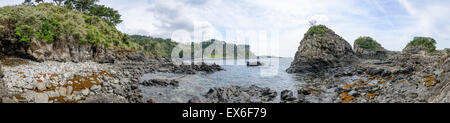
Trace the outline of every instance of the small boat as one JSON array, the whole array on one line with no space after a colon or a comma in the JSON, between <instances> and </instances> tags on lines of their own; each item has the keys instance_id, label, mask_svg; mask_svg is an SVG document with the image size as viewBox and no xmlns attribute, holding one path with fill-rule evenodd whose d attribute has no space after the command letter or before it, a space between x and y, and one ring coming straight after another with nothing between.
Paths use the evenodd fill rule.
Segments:
<instances>
[{"instance_id":1,"label":"small boat","mask_svg":"<svg viewBox=\"0 0 450 123\"><path fill-rule=\"evenodd\" d=\"M247 66L252 67L261 66L264 64L260 62L259 61L255 62L248 62L247 60Z\"/></svg>"}]
</instances>

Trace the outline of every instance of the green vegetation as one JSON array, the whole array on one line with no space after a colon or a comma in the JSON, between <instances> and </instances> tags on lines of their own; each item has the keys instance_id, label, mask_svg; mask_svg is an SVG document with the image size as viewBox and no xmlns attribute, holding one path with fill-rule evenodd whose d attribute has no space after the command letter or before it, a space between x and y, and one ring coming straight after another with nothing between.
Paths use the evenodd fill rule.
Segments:
<instances>
[{"instance_id":1,"label":"green vegetation","mask_svg":"<svg viewBox=\"0 0 450 123\"><path fill-rule=\"evenodd\" d=\"M175 47L179 44L175 42L174 42L170 39L154 38L149 36L135 35L131 35L131 41L137 43L143 47L144 52L153 54L153 55L166 57L170 57L173 49Z\"/></svg>"},{"instance_id":2,"label":"green vegetation","mask_svg":"<svg viewBox=\"0 0 450 123\"><path fill-rule=\"evenodd\" d=\"M53 0L54 5L63 6L69 9L75 10L86 13L87 14L97 16L99 17L110 24L115 25L116 25L122 22L121 17L121 16L118 11L108 7L101 5L95 4L100 1L98 0ZM45 3L44 2L43 0L34 0L34 2L31 0L25 0L23 4L26 5L33 5L41 3Z\"/></svg>"},{"instance_id":3,"label":"green vegetation","mask_svg":"<svg viewBox=\"0 0 450 123\"><path fill-rule=\"evenodd\" d=\"M381 46L378 42L370 37L366 36L364 37L359 37L359 38L355 40L355 46L360 47L364 49L375 50L381 50L382 47Z\"/></svg>"},{"instance_id":4,"label":"green vegetation","mask_svg":"<svg viewBox=\"0 0 450 123\"><path fill-rule=\"evenodd\" d=\"M435 47L436 42L433 38L427 37L415 37L414 40L413 40L407 45L408 47L413 46L413 47L416 46L422 46L426 48L428 53L433 52L436 50L436 45Z\"/></svg>"},{"instance_id":5,"label":"green vegetation","mask_svg":"<svg viewBox=\"0 0 450 123\"><path fill-rule=\"evenodd\" d=\"M316 25L311 27L310 27L306 34L305 35L305 36L312 35L317 35L324 36L328 33L334 32L332 30L328 28L324 25Z\"/></svg>"},{"instance_id":6,"label":"green vegetation","mask_svg":"<svg viewBox=\"0 0 450 123\"><path fill-rule=\"evenodd\" d=\"M17 41L25 45L34 40L46 42L60 41L69 42L94 43L110 47L114 47L130 49L140 49L140 46L136 43L131 42L129 36L120 32L112 25L104 21L100 17L87 14L79 11L75 11L61 6L57 6L50 3L42 3L35 6L26 5L8 6L0 8L0 34L0 38L5 41Z\"/></svg>"}]
</instances>

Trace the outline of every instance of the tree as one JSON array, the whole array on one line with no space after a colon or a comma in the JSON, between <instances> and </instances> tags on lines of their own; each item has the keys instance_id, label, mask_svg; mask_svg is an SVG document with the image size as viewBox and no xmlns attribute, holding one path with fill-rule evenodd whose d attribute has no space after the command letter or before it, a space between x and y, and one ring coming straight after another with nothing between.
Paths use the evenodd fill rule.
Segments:
<instances>
[{"instance_id":1,"label":"tree","mask_svg":"<svg viewBox=\"0 0 450 123\"><path fill-rule=\"evenodd\" d=\"M31 0L25 0L23 3L23 4L28 5L34 5L34 3L38 3L37 4L44 2L44 0L34 0L34 2Z\"/></svg>"},{"instance_id":2,"label":"tree","mask_svg":"<svg viewBox=\"0 0 450 123\"><path fill-rule=\"evenodd\" d=\"M89 14L100 17L101 18L107 22L114 25L118 25L117 24L122 22L121 17L121 16L118 11L111 8L107 7L103 5L93 5L89 10Z\"/></svg>"},{"instance_id":3,"label":"tree","mask_svg":"<svg viewBox=\"0 0 450 123\"><path fill-rule=\"evenodd\" d=\"M69 0L70 2L73 6L73 8L82 12L88 12L90 8L91 8L98 2L100 1L98 0Z\"/></svg>"},{"instance_id":4,"label":"tree","mask_svg":"<svg viewBox=\"0 0 450 123\"><path fill-rule=\"evenodd\" d=\"M60 6L67 0L53 0L53 1L56 5Z\"/></svg>"},{"instance_id":5,"label":"tree","mask_svg":"<svg viewBox=\"0 0 450 123\"><path fill-rule=\"evenodd\" d=\"M31 0L25 0L23 3L23 4L28 5L33 5L33 1Z\"/></svg>"},{"instance_id":6,"label":"tree","mask_svg":"<svg viewBox=\"0 0 450 123\"><path fill-rule=\"evenodd\" d=\"M309 21L309 25L312 27L316 25L317 24L317 20L313 20L315 19Z\"/></svg>"},{"instance_id":7,"label":"tree","mask_svg":"<svg viewBox=\"0 0 450 123\"><path fill-rule=\"evenodd\" d=\"M44 2L44 0L35 0L35 2L39 4L40 3Z\"/></svg>"}]
</instances>

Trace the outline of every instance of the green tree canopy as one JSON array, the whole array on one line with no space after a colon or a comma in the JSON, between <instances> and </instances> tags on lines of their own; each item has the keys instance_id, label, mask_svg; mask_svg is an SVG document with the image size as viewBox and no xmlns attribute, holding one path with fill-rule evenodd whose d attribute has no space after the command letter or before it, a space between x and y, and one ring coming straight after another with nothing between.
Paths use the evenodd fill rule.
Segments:
<instances>
[{"instance_id":1,"label":"green tree canopy","mask_svg":"<svg viewBox=\"0 0 450 123\"><path fill-rule=\"evenodd\" d=\"M124 20L121 20L121 16L118 11L113 9L114 8L107 7L103 5L98 5L99 0L52 0L56 5L60 6L64 6L70 9L76 10L92 15L97 16L104 20L110 24L112 25L116 25L122 22ZM25 0L23 4L28 5L33 5L36 3L38 4L44 2L44 0Z\"/></svg>"},{"instance_id":2,"label":"green tree canopy","mask_svg":"<svg viewBox=\"0 0 450 123\"><path fill-rule=\"evenodd\" d=\"M100 17L101 18L111 24L115 25L122 22L121 17L121 16L118 11L111 8L107 7L103 5L95 5L89 10L89 14Z\"/></svg>"},{"instance_id":3,"label":"green tree canopy","mask_svg":"<svg viewBox=\"0 0 450 123\"><path fill-rule=\"evenodd\" d=\"M435 47L436 42L433 38L427 37L415 37L412 41L408 43L408 46L422 46L428 48L427 52L434 52L436 49L436 45Z\"/></svg>"},{"instance_id":4,"label":"green tree canopy","mask_svg":"<svg viewBox=\"0 0 450 123\"><path fill-rule=\"evenodd\" d=\"M368 36L362 36L364 37L359 37L359 38L355 40L355 45L364 49L376 50L380 50L381 49L381 45L375 40Z\"/></svg>"}]
</instances>

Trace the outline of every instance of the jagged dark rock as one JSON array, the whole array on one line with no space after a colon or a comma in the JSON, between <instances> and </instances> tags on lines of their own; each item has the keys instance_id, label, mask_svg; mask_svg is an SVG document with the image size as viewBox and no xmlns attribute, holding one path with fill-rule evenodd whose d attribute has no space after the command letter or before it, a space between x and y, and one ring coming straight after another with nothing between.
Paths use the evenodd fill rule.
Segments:
<instances>
[{"instance_id":1,"label":"jagged dark rock","mask_svg":"<svg viewBox=\"0 0 450 123\"><path fill-rule=\"evenodd\" d=\"M310 73L308 72L317 73L322 72L330 68L351 64L358 60L357 56L354 53L350 44L337 34L333 31L322 25L311 27L309 31L305 35L301 42L297 52L294 60L291 65L286 71L290 73Z\"/></svg>"},{"instance_id":2,"label":"jagged dark rock","mask_svg":"<svg viewBox=\"0 0 450 123\"><path fill-rule=\"evenodd\" d=\"M277 95L277 92L274 91L269 88L263 88L256 86L253 85L249 87L231 86L218 88L218 87L210 89L204 96L204 98L202 102L219 103L261 103L273 101ZM200 99L193 99L192 102L198 101Z\"/></svg>"},{"instance_id":3,"label":"jagged dark rock","mask_svg":"<svg viewBox=\"0 0 450 123\"><path fill-rule=\"evenodd\" d=\"M174 73L192 74L196 74L198 72L202 72L211 73L224 70L222 67L216 64L210 64L202 63L199 65L195 64L187 65L183 64L179 65L175 65L171 63L164 65L167 67L169 67L170 71Z\"/></svg>"},{"instance_id":4,"label":"jagged dark rock","mask_svg":"<svg viewBox=\"0 0 450 123\"><path fill-rule=\"evenodd\" d=\"M281 92L280 98L282 102L292 102L296 100L298 98L294 97L294 93L292 91L288 90L285 90Z\"/></svg>"},{"instance_id":5,"label":"jagged dark rock","mask_svg":"<svg viewBox=\"0 0 450 123\"><path fill-rule=\"evenodd\" d=\"M149 80L146 80L141 83L142 85L147 86L155 86L170 87L177 87L179 86L179 82L175 80L158 79L157 79L153 79Z\"/></svg>"}]
</instances>

